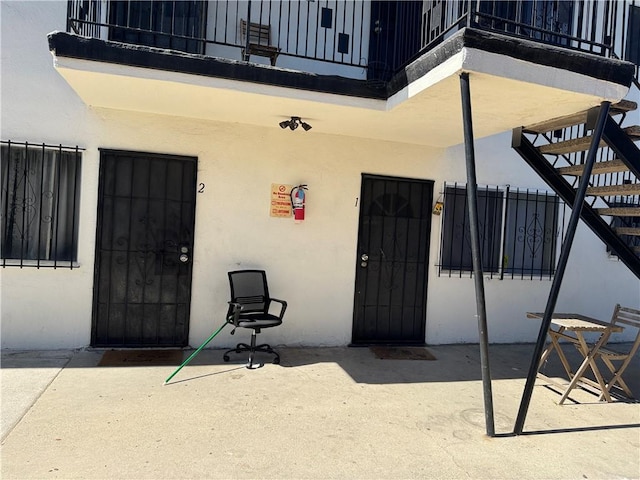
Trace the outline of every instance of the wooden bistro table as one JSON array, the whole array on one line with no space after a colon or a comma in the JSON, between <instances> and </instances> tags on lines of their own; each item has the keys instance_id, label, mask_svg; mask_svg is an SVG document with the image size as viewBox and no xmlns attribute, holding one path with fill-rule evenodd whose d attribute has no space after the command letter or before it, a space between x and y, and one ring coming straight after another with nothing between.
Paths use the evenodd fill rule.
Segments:
<instances>
[{"instance_id":1,"label":"wooden bistro table","mask_svg":"<svg viewBox=\"0 0 640 480\"><path fill-rule=\"evenodd\" d=\"M570 313L553 313L551 321L551 326L548 333L551 341L542 354L538 368L540 368L554 349L557 353L570 381L569 385L565 388L550 378L538 372L538 376L545 379L564 392L558 404L563 404L571 391L578 385L592 387L608 402L612 401L604 380L596 364L595 357L597 352L607 341L612 333L622 331L623 327L609 323L580 314ZM574 345L583 357L583 361L574 373L561 346L568 344ZM594 332L600 335L593 346L589 346L583 335L588 332ZM526 317L534 319L542 319L544 314L528 312ZM597 381L586 378L585 373L589 367ZM567 343L561 343L562 339Z\"/></svg>"}]
</instances>

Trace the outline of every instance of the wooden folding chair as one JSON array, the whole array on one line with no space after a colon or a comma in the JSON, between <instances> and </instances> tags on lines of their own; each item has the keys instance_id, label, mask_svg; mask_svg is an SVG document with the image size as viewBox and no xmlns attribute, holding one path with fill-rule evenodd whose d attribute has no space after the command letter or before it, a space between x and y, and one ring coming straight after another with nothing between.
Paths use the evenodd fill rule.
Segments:
<instances>
[{"instance_id":1,"label":"wooden folding chair","mask_svg":"<svg viewBox=\"0 0 640 480\"><path fill-rule=\"evenodd\" d=\"M241 18L240 23L242 42L247 45L242 50L243 57L251 54L270 58L271 65L275 66L277 58L281 49L276 46L272 45L271 26L264 24L249 22Z\"/></svg>"},{"instance_id":2,"label":"wooden folding chair","mask_svg":"<svg viewBox=\"0 0 640 480\"><path fill-rule=\"evenodd\" d=\"M614 310L611 322L617 325L634 328L636 332L635 340L629 350L625 352L611 349L606 345L598 349L595 356L602 359L603 363L607 366L613 376L605 385L608 394L617 384L628 398L634 398L630 389L623 379L622 375L632 360L640 345L640 310L624 307L617 304ZM601 399L605 396L604 391L600 398ZM616 338L612 336L609 341Z\"/></svg>"}]
</instances>

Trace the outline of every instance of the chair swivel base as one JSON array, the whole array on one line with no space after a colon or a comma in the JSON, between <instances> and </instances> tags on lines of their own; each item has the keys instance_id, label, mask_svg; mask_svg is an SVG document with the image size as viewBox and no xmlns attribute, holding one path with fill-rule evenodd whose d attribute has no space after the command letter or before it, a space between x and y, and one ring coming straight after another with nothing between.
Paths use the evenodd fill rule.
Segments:
<instances>
[{"instance_id":1,"label":"chair swivel base","mask_svg":"<svg viewBox=\"0 0 640 480\"><path fill-rule=\"evenodd\" d=\"M235 346L237 347L227 350L224 354L222 359L226 362L230 361L229 353L233 353L250 352L248 363L246 364L246 368L253 369L262 367L263 363L254 363L253 360L255 352L259 352L271 354L275 356L272 362L274 364L280 364L280 356L269 344L263 344L255 346L252 346L245 343L240 343Z\"/></svg>"}]
</instances>

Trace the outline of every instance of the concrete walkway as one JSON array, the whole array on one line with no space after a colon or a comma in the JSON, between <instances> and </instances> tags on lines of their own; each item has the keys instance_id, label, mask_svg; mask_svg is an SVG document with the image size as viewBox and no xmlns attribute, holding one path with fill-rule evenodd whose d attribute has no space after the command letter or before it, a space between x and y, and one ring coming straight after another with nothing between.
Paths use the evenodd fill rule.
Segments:
<instances>
[{"instance_id":1,"label":"concrete walkway","mask_svg":"<svg viewBox=\"0 0 640 480\"><path fill-rule=\"evenodd\" d=\"M532 351L533 345L491 346L496 438L486 437L478 345L429 346L437 361L379 360L366 348L281 349L282 363L248 371L240 363L223 364L220 350L204 350L165 387L163 383L176 367L96 367L102 352L2 352L2 478L160 479L251 478L298 479L358 478L591 479L640 479L640 404L628 402L600 403L588 392L577 391L563 407L556 404L560 396L540 382L535 387L523 436L511 436ZM640 391L640 362L635 362L627 377L631 388ZM558 366L550 362L546 374L554 375Z\"/></svg>"}]
</instances>

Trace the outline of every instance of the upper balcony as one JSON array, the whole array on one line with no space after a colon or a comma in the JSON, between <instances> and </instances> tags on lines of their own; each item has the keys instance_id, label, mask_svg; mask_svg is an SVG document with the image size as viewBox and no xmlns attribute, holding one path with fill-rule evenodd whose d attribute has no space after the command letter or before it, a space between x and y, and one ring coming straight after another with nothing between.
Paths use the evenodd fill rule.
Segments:
<instances>
[{"instance_id":1,"label":"upper balcony","mask_svg":"<svg viewBox=\"0 0 640 480\"><path fill-rule=\"evenodd\" d=\"M457 74L463 70L475 73L474 92L480 117L479 137L595 105L603 100L616 101L624 96L634 74L634 65L615 59L640 63L640 7L635 0L560 1L552 0L487 1L472 0L388 1L340 0L148 1L69 0L67 32L50 34L50 47L56 59L56 67L89 105L235 121L239 95L243 91L252 111L252 123L273 124L273 98L280 98L282 115L314 111L310 116L328 118L325 131L424 144L425 132L437 127L442 131L435 143L450 145L460 142L459 128L451 128L459 119ZM145 100L150 83L186 101L158 103L158 94ZM218 103L216 113L203 110L202 97ZM440 118L423 119L427 111L439 111ZM399 125L390 137L388 123ZM219 108L231 100L236 108ZM261 117L269 109L271 121Z\"/></svg>"}]
</instances>

